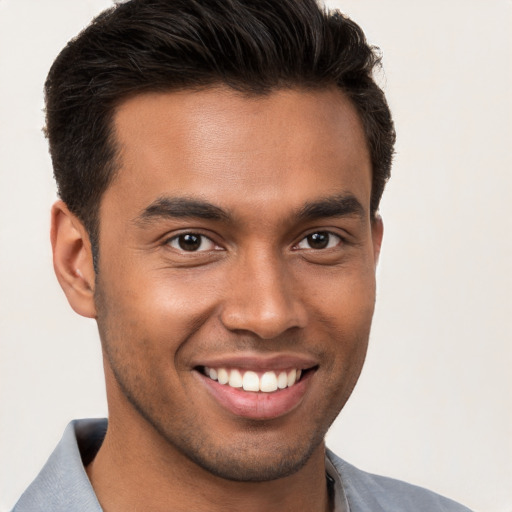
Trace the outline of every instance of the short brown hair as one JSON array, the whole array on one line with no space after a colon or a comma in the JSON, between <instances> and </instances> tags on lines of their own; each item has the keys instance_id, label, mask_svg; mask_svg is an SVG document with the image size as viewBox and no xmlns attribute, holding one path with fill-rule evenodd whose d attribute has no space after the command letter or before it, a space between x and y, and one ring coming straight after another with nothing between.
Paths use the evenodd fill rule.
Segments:
<instances>
[{"instance_id":1,"label":"short brown hair","mask_svg":"<svg viewBox=\"0 0 512 512\"><path fill-rule=\"evenodd\" d=\"M59 195L69 208L84 224L90 236L96 263L99 223L98 212L101 198L116 172L116 142L113 133L113 113L121 101L136 93L201 88L220 83L249 94L266 94L278 88L323 88L336 85L351 99L362 120L372 162L371 214L375 215L390 172L395 135L392 119L384 94L373 78L374 68L380 64L379 51L367 44L364 34L358 25L337 11L324 11L312 0L131 0L106 10L64 48L53 64L46 81L46 128Z\"/></svg>"}]
</instances>

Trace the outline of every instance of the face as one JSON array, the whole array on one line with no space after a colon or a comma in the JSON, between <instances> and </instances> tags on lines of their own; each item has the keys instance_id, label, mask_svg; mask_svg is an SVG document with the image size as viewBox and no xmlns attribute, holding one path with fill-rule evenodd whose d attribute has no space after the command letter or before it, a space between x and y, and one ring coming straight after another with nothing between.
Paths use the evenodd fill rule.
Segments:
<instances>
[{"instance_id":1,"label":"face","mask_svg":"<svg viewBox=\"0 0 512 512\"><path fill-rule=\"evenodd\" d=\"M97 318L106 360L107 387L112 422L131 411L170 449L217 476L233 480L262 481L278 478L300 470L313 454L322 451L325 432L347 400L360 373L366 351L375 297L374 275L381 234L381 223L370 218L371 168L361 124L354 109L339 91L281 90L267 96L249 97L221 88L197 92L162 93L137 96L122 104L115 115L116 136L121 148L120 170L102 199L100 214L100 253L95 295Z\"/></svg>"}]
</instances>

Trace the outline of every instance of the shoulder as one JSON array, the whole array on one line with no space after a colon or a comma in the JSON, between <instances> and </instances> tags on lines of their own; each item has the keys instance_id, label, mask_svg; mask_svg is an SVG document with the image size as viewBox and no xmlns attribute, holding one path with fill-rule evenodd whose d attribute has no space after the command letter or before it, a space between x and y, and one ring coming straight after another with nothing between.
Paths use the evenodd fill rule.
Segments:
<instances>
[{"instance_id":1,"label":"shoulder","mask_svg":"<svg viewBox=\"0 0 512 512\"><path fill-rule=\"evenodd\" d=\"M101 512L101 508L88 479L84 466L84 460L92 458L102 441L107 424L106 420L75 420L68 425L61 440L36 478L22 495L12 511L15 512Z\"/></svg>"},{"instance_id":2,"label":"shoulder","mask_svg":"<svg viewBox=\"0 0 512 512\"><path fill-rule=\"evenodd\" d=\"M468 508L429 490L394 479L365 472L344 461L328 450L327 455L341 477L342 485L352 512L358 512L364 510L398 512L409 512L413 510L417 512L472 512Z\"/></svg>"}]
</instances>

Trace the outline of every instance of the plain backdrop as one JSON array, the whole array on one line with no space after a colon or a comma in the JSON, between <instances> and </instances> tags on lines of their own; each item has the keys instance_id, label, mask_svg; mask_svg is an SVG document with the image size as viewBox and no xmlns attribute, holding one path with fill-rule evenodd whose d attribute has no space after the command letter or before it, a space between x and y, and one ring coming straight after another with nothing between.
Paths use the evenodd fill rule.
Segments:
<instances>
[{"instance_id":1,"label":"plain backdrop","mask_svg":"<svg viewBox=\"0 0 512 512\"><path fill-rule=\"evenodd\" d=\"M370 41L383 49L385 73L381 77L395 117L398 138L393 177L381 203L386 233L378 275L378 300L367 363L355 393L328 435L328 445L344 458L366 470L413 482L454 498L481 512L512 512L512 155L512 2L508 0L340 0L327 3L340 8L363 26ZM7 511L44 463L71 418L107 415L99 343L94 322L76 316L67 304L53 274L48 236L50 203L56 198L51 167L43 134L42 87L49 66L63 45L111 2L107 0L0 0L0 511Z\"/></svg>"}]
</instances>

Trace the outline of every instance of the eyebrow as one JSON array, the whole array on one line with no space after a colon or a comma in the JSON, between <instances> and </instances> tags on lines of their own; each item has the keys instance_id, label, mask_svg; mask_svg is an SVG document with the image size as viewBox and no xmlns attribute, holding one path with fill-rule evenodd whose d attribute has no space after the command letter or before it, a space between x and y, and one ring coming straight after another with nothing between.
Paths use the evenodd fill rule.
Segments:
<instances>
[{"instance_id":1,"label":"eyebrow","mask_svg":"<svg viewBox=\"0 0 512 512\"><path fill-rule=\"evenodd\" d=\"M154 201L141 212L134 220L135 224L145 225L159 219L183 218L222 221L228 221L231 217L225 210L206 201L194 198L180 197L160 197ZM363 219L365 215L365 210L359 201L351 194L341 194L334 196L322 198L306 203L295 215L298 220L313 220L321 218L357 216Z\"/></svg>"},{"instance_id":2,"label":"eyebrow","mask_svg":"<svg viewBox=\"0 0 512 512\"><path fill-rule=\"evenodd\" d=\"M321 218L336 217L358 216L363 220L365 216L365 209L356 197L351 194L339 194L341 195L323 198L307 203L299 210L297 217L302 220L312 220Z\"/></svg>"},{"instance_id":3,"label":"eyebrow","mask_svg":"<svg viewBox=\"0 0 512 512\"><path fill-rule=\"evenodd\" d=\"M144 225L154 220L165 218L196 218L208 220L226 220L230 217L223 209L208 202L197 199L193 199L184 197L161 197L154 201L141 212L135 219L135 223Z\"/></svg>"}]
</instances>

